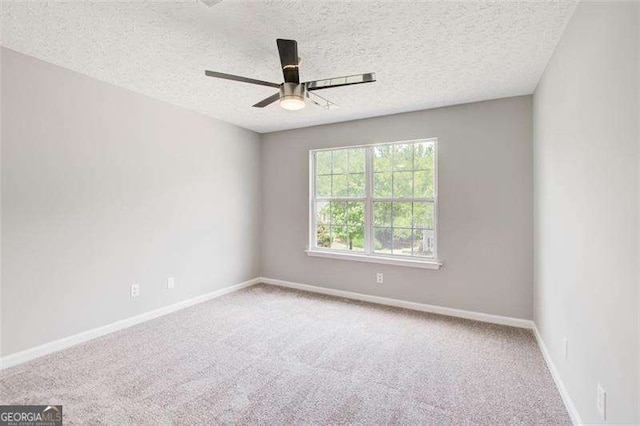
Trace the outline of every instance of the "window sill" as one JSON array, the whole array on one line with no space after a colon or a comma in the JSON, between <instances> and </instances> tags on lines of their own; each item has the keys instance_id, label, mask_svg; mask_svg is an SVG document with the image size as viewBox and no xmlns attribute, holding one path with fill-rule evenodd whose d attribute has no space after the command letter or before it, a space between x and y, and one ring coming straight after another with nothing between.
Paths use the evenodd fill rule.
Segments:
<instances>
[{"instance_id":1,"label":"window sill","mask_svg":"<svg viewBox=\"0 0 640 426\"><path fill-rule=\"evenodd\" d=\"M316 257L320 257L343 260L383 264L412 267L437 270L442 266L442 262L433 259L423 260L417 260L405 258L395 258L382 256L358 254L339 252L335 252L316 250L305 250L307 256Z\"/></svg>"}]
</instances>

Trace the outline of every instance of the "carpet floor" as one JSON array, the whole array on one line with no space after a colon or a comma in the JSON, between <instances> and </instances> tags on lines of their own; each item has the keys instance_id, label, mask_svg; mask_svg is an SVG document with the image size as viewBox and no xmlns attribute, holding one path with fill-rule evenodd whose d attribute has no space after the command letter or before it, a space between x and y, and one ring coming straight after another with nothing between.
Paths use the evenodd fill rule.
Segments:
<instances>
[{"instance_id":1,"label":"carpet floor","mask_svg":"<svg viewBox=\"0 0 640 426\"><path fill-rule=\"evenodd\" d=\"M259 284L0 372L0 404L63 404L64 424L350 424L455 425L570 424L570 420L531 331L388 307Z\"/></svg>"}]
</instances>

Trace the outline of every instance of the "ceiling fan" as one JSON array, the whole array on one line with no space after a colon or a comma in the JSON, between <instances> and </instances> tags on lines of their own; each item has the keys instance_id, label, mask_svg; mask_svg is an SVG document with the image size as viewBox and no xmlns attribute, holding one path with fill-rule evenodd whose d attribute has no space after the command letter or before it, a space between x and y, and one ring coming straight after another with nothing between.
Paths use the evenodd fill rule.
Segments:
<instances>
[{"instance_id":1,"label":"ceiling fan","mask_svg":"<svg viewBox=\"0 0 640 426\"><path fill-rule=\"evenodd\" d=\"M207 76L231 80L270 87L278 88L279 92L260 101L252 106L258 108L263 108L278 100L283 108L289 110L298 110L304 108L307 100L321 107L328 109L337 105L314 93L317 90L356 84L376 82L375 73L369 73L333 78L304 82L300 83L299 74L299 68L300 58L298 57L297 44L296 40L276 39L284 78L284 82L280 84L229 74L207 70L204 72Z\"/></svg>"}]
</instances>

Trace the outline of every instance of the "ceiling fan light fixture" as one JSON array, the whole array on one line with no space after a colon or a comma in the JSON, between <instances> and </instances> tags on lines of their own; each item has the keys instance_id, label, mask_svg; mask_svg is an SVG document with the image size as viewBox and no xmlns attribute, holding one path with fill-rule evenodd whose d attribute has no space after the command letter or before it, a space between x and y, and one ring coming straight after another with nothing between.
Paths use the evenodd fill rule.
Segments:
<instances>
[{"instance_id":1,"label":"ceiling fan light fixture","mask_svg":"<svg viewBox=\"0 0 640 426\"><path fill-rule=\"evenodd\" d=\"M293 111L298 110L304 108L306 104L303 98L296 96L290 95L292 96L285 96L280 99L280 106L285 109Z\"/></svg>"},{"instance_id":2,"label":"ceiling fan light fixture","mask_svg":"<svg viewBox=\"0 0 640 426\"><path fill-rule=\"evenodd\" d=\"M211 7L221 2L223 0L199 0L208 7Z\"/></svg>"},{"instance_id":3,"label":"ceiling fan light fixture","mask_svg":"<svg viewBox=\"0 0 640 426\"><path fill-rule=\"evenodd\" d=\"M306 106L305 99L305 86L302 84L290 83L286 82L281 85L280 90L280 106L285 109L293 111L302 109Z\"/></svg>"}]
</instances>

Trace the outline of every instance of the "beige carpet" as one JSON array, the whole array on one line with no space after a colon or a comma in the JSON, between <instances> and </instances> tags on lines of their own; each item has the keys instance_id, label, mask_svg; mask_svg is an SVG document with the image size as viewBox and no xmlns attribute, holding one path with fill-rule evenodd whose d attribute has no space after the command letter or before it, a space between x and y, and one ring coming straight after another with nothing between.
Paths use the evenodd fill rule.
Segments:
<instances>
[{"instance_id":1,"label":"beige carpet","mask_svg":"<svg viewBox=\"0 0 640 426\"><path fill-rule=\"evenodd\" d=\"M402 424L545 424L567 424L571 423L531 331L380 306L263 285L258 285L33 361L0 373L0 403L62 404L65 424Z\"/></svg>"}]
</instances>

